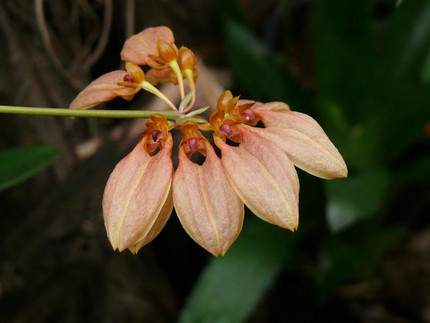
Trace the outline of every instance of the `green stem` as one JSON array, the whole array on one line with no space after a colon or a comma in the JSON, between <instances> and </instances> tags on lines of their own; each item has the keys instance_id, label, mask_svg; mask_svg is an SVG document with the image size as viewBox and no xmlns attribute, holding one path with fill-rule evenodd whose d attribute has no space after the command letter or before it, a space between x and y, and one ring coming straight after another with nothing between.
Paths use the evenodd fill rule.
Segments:
<instances>
[{"instance_id":1,"label":"green stem","mask_svg":"<svg viewBox=\"0 0 430 323\"><path fill-rule=\"evenodd\" d=\"M18 106L8 106L0 105L0 113L11 114L39 115L44 116L58 116L81 117L111 118L147 118L154 114L158 114L162 115L168 119L174 120L179 117L179 111L158 111L136 110L82 110L59 108L24 107Z\"/></svg>"},{"instance_id":2,"label":"green stem","mask_svg":"<svg viewBox=\"0 0 430 323\"><path fill-rule=\"evenodd\" d=\"M147 81L144 81L140 84L142 88L143 89L157 96L169 105L172 109L173 110L177 110L177 109L173 103L159 90Z\"/></svg>"},{"instance_id":3,"label":"green stem","mask_svg":"<svg viewBox=\"0 0 430 323\"><path fill-rule=\"evenodd\" d=\"M190 90L193 91L193 95L190 103L188 106L183 112L184 113L189 112L187 111L191 110L194 105L196 97L195 86L193 72L191 69L186 69L184 72L185 74L190 87Z\"/></svg>"}]
</instances>

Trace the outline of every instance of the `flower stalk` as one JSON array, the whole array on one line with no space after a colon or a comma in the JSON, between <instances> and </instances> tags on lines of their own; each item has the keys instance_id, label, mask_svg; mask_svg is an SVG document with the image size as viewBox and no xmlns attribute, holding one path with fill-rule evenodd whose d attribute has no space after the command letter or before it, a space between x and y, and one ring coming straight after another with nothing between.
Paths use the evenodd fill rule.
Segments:
<instances>
[{"instance_id":1,"label":"flower stalk","mask_svg":"<svg viewBox=\"0 0 430 323\"><path fill-rule=\"evenodd\" d=\"M177 110L176 106L159 90L148 82L147 81L143 81L140 85L142 88L143 89L157 96L169 105L169 107L173 110Z\"/></svg>"},{"instance_id":2,"label":"flower stalk","mask_svg":"<svg viewBox=\"0 0 430 323\"><path fill-rule=\"evenodd\" d=\"M181 100L184 99L185 95L184 83L183 82L182 73L178 64L176 60L174 60L170 62L169 65L176 75L178 82L180 92Z\"/></svg>"},{"instance_id":3,"label":"flower stalk","mask_svg":"<svg viewBox=\"0 0 430 323\"><path fill-rule=\"evenodd\" d=\"M0 113L7 114L21 114L28 115L51 116L87 117L98 118L148 118L152 115L159 114L170 120L175 120L181 117L179 111L158 111L136 110L81 110L75 109L55 108L33 107L12 106L0 105ZM194 118L193 121L201 123L202 122L199 118Z\"/></svg>"}]
</instances>

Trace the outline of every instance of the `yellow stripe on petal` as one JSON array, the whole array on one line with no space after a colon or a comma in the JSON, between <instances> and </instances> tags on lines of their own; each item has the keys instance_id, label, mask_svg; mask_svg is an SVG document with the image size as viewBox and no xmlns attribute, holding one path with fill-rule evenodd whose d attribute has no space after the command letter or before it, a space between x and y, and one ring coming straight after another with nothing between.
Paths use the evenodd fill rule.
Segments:
<instances>
[{"instance_id":1,"label":"yellow stripe on petal","mask_svg":"<svg viewBox=\"0 0 430 323\"><path fill-rule=\"evenodd\" d=\"M240 126L243 136L243 140L238 147L234 147L227 144L217 136L214 137L216 145L220 148L222 155L221 161L226 173L237 193L250 210L259 217L268 222L295 231L298 225L298 202L299 184L296 172L291 162L285 154L278 148L270 142L252 134L247 131L253 127Z\"/></svg>"},{"instance_id":2,"label":"yellow stripe on petal","mask_svg":"<svg viewBox=\"0 0 430 323\"><path fill-rule=\"evenodd\" d=\"M282 149L289 157L296 166L313 175L327 179L346 177L348 172L347 167L341 155L320 126L314 119L307 115L302 113L290 111L285 112L265 111L258 109L254 111L258 117L260 117L266 127L265 129L257 129L259 135L264 138L274 143Z\"/></svg>"},{"instance_id":3,"label":"yellow stripe on petal","mask_svg":"<svg viewBox=\"0 0 430 323\"><path fill-rule=\"evenodd\" d=\"M136 254L142 247L150 243L161 231L169 219L173 209L173 204L172 189L170 189L168 196L164 204L153 225L148 232L148 234L142 237L133 244L135 245L130 246L129 249L132 253Z\"/></svg>"},{"instance_id":4,"label":"yellow stripe on petal","mask_svg":"<svg viewBox=\"0 0 430 323\"><path fill-rule=\"evenodd\" d=\"M231 245L236 239L242 228L244 213L244 205L231 186L225 174L220 160L216 155L210 143L206 141L206 160L201 166L192 162L186 155L182 145L179 152L179 165L174 175L173 182L173 199L177 215L183 227L192 239L215 256L224 255Z\"/></svg>"}]
</instances>

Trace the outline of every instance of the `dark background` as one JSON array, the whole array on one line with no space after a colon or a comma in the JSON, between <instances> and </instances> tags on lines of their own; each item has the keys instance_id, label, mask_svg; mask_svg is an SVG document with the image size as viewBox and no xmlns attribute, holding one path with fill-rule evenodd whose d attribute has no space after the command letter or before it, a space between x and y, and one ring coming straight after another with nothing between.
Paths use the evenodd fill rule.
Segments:
<instances>
[{"instance_id":1,"label":"dark background","mask_svg":"<svg viewBox=\"0 0 430 323\"><path fill-rule=\"evenodd\" d=\"M241 236L224 258L215 259L187 237L174 213L158 238L135 255L113 252L106 237L101 212L101 199L105 183L114 166L132 148L144 126L143 121L0 115L0 154L16 147L45 145L56 148L60 153L54 163L30 179L0 191L0 322L173 322L180 319L184 322L430 322L430 29L430 2L423 0L356 0L176 1L2 0L0 4L0 105L66 107L82 88L97 76L120 67L119 53L126 38L149 26L167 25L174 31L177 45L189 46L200 57L197 104L215 107L218 92L229 87L235 95L264 102L285 101L295 110L308 113L321 124L344 157L351 174L347 179L324 181L299 172L301 182L300 227L296 234L266 224L248 212ZM124 109L160 108L160 102L140 93L130 104L118 98L104 107ZM12 165L14 160L0 163L0 172Z\"/></svg>"}]
</instances>

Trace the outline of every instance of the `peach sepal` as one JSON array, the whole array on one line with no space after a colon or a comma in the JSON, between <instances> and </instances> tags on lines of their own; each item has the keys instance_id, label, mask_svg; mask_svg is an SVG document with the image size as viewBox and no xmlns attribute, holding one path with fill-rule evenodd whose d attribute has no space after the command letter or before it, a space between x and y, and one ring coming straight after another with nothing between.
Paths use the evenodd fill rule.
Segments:
<instances>
[{"instance_id":1,"label":"peach sepal","mask_svg":"<svg viewBox=\"0 0 430 323\"><path fill-rule=\"evenodd\" d=\"M298 203L299 183L294 166L286 155L272 143L257 136L252 131L253 127L242 125L235 130L242 132L242 141L238 147L230 146L217 136L214 136L215 143L221 151L222 155L221 161L228 177L237 193L250 210L259 217L268 222L295 231L298 226Z\"/></svg>"},{"instance_id":2,"label":"peach sepal","mask_svg":"<svg viewBox=\"0 0 430 323\"><path fill-rule=\"evenodd\" d=\"M273 101L275 102L263 103L259 102L255 102L255 103L252 108L253 111L290 111L290 107L286 103L277 101ZM238 104L239 103L248 101L249 100L239 100Z\"/></svg>"},{"instance_id":3,"label":"peach sepal","mask_svg":"<svg viewBox=\"0 0 430 323\"><path fill-rule=\"evenodd\" d=\"M194 164L187 156L182 145L179 152L179 165L174 175L173 182L173 198L176 211L182 225L192 239L215 256L224 255L241 231L244 215L244 206L232 187L224 172L221 162L208 141L206 141L206 159L203 165Z\"/></svg>"},{"instance_id":4,"label":"peach sepal","mask_svg":"<svg viewBox=\"0 0 430 323\"><path fill-rule=\"evenodd\" d=\"M151 241L160 231L168 219L172 209L172 199L170 194L173 172L173 167L171 159L171 153L173 142L170 133L165 143L158 153L152 156L147 152L146 143L148 137L144 137L137 145L132 152L119 162L110 176L103 197L103 213L108 236L113 248L122 251L128 248L135 253L143 246Z\"/></svg>"},{"instance_id":5,"label":"peach sepal","mask_svg":"<svg viewBox=\"0 0 430 323\"><path fill-rule=\"evenodd\" d=\"M70 104L69 108L74 109L88 109L104 102L111 100L116 97L120 96L126 100L130 100L134 97L135 91L132 89L125 88L117 83L124 81L124 76L129 74L125 71L120 70L116 70L101 76L92 82L82 91L79 94Z\"/></svg>"},{"instance_id":6,"label":"peach sepal","mask_svg":"<svg viewBox=\"0 0 430 323\"><path fill-rule=\"evenodd\" d=\"M128 248L132 253L137 254L138 250L144 246L148 244L154 239L155 239L164 227L171 215L173 208L172 188L170 188L168 196L152 227L146 236L143 236L132 245Z\"/></svg>"},{"instance_id":7,"label":"peach sepal","mask_svg":"<svg viewBox=\"0 0 430 323\"><path fill-rule=\"evenodd\" d=\"M158 40L162 40L168 43L174 43L174 37L172 31L168 27L164 26L160 26L158 27L153 27L144 29L143 31L130 37L124 44L124 46L121 52L121 56L122 60L129 61L139 65L148 65L148 62L151 61L150 55L159 55L157 45Z\"/></svg>"},{"instance_id":8,"label":"peach sepal","mask_svg":"<svg viewBox=\"0 0 430 323\"><path fill-rule=\"evenodd\" d=\"M260 136L274 143L284 151L296 166L313 175L325 179L329 179L346 177L348 172L347 167L340 153L327 136L322 128L314 119L307 115L299 112L291 111L280 112L256 109L254 112L262 121L266 128L257 130Z\"/></svg>"}]
</instances>

